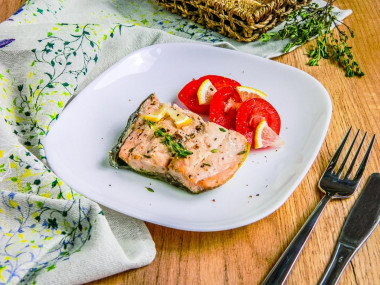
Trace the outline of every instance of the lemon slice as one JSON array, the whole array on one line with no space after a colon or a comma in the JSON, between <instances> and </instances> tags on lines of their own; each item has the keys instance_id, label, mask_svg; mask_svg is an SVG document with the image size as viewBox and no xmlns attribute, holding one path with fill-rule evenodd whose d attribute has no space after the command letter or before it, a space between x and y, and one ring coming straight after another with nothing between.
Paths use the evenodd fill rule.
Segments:
<instances>
[{"instance_id":1,"label":"lemon slice","mask_svg":"<svg viewBox=\"0 0 380 285\"><path fill-rule=\"evenodd\" d=\"M200 105L206 105L210 104L211 100L213 96L216 92L217 91L216 89L209 79L205 79L207 80L203 81L199 88L197 92L198 101Z\"/></svg>"},{"instance_id":2,"label":"lemon slice","mask_svg":"<svg viewBox=\"0 0 380 285\"><path fill-rule=\"evenodd\" d=\"M263 92L257 89L251 87L245 86L238 86L237 85L236 90L238 93L243 102L249 99L254 98L259 98L266 99L267 95Z\"/></svg>"},{"instance_id":3,"label":"lemon slice","mask_svg":"<svg viewBox=\"0 0 380 285\"><path fill-rule=\"evenodd\" d=\"M148 114L142 114L142 117L146 120L153 122L157 122L159 121L166 115L167 111L167 107L164 105L159 108L159 109L152 113Z\"/></svg>"},{"instance_id":4,"label":"lemon slice","mask_svg":"<svg viewBox=\"0 0 380 285\"><path fill-rule=\"evenodd\" d=\"M159 109L152 113L148 114L144 114L140 115L146 120L153 122L157 122L164 118L167 115L171 116L170 117L174 122L177 127L182 127L191 123L192 119L188 116L181 112L174 109L169 105L162 105Z\"/></svg>"},{"instance_id":5,"label":"lemon slice","mask_svg":"<svg viewBox=\"0 0 380 285\"><path fill-rule=\"evenodd\" d=\"M284 142L275 131L272 130L268 125L266 120L262 120L258 125L256 128L255 132L254 143L254 148L256 149L268 147L281 147L284 143Z\"/></svg>"},{"instance_id":6,"label":"lemon slice","mask_svg":"<svg viewBox=\"0 0 380 285\"><path fill-rule=\"evenodd\" d=\"M173 120L176 126L180 128L189 124L192 122L192 119L186 115L172 108L167 108L167 113Z\"/></svg>"}]
</instances>

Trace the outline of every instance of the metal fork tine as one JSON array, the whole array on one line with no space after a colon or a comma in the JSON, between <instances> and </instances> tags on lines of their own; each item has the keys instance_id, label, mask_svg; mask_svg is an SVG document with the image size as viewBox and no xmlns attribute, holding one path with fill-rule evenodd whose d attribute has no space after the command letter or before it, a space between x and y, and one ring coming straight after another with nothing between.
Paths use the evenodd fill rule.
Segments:
<instances>
[{"instance_id":1,"label":"metal fork tine","mask_svg":"<svg viewBox=\"0 0 380 285\"><path fill-rule=\"evenodd\" d=\"M365 154L357 171L355 175L353 180L360 180L362 176L368 160L371 153L371 152L375 139L375 137L377 136L373 135L369 145Z\"/></svg>"},{"instance_id":2,"label":"metal fork tine","mask_svg":"<svg viewBox=\"0 0 380 285\"><path fill-rule=\"evenodd\" d=\"M364 141L366 137L367 133L366 131L365 133L356 152L352 161L345 175L344 179L349 179L351 173L353 169L353 168L358 156L361 149Z\"/></svg>"},{"instance_id":3,"label":"metal fork tine","mask_svg":"<svg viewBox=\"0 0 380 285\"><path fill-rule=\"evenodd\" d=\"M358 130L348 150L336 174L339 177L339 179L344 168L346 162L349 156L349 154L350 154L355 142L360 131L361 130Z\"/></svg>"},{"instance_id":4,"label":"metal fork tine","mask_svg":"<svg viewBox=\"0 0 380 285\"><path fill-rule=\"evenodd\" d=\"M345 144L348 137L351 131L352 127L350 127L346 134L332 158L330 161L329 165L327 167L326 171L330 171L333 172L337 162Z\"/></svg>"}]
</instances>

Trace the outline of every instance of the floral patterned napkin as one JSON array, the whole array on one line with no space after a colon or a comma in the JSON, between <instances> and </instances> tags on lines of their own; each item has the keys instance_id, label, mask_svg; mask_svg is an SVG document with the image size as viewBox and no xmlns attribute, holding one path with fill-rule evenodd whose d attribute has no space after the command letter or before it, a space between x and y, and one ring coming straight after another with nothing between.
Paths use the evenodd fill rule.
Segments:
<instances>
[{"instance_id":1,"label":"floral patterned napkin","mask_svg":"<svg viewBox=\"0 0 380 285\"><path fill-rule=\"evenodd\" d=\"M57 0L27 0L25 5L8 20L0 24L0 284L80 284L108 276L119 272L149 264L155 258L155 246L144 223L106 208L80 195L58 178L49 168L42 141L49 131L51 124L56 120L67 102L103 71L130 52L155 43L196 41L239 50L267 57L279 56L287 42L253 43L237 43L158 7L153 0L132 1L128 0ZM349 15L351 11L341 11L340 19Z\"/></svg>"}]
</instances>

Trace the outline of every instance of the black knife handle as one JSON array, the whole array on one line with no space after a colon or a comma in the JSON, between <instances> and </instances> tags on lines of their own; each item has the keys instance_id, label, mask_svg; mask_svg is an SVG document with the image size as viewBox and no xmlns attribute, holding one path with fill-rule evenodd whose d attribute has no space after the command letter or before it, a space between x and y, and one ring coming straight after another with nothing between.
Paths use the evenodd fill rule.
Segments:
<instances>
[{"instance_id":1,"label":"black knife handle","mask_svg":"<svg viewBox=\"0 0 380 285\"><path fill-rule=\"evenodd\" d=\"M344 244L338 243L335 249L334 253L326 270L319 283L320 285L325 284L331 285L333 284L337 284L344 270L356 252L360 248L353 248Z\"/></svg>"},{"instance_id":2,"label":"black knife handle","mask_svg":"<svg viewBox=\"0 0 380 285\"><path fill-rule=\"evenodd\" d=\"M356 201L346 220L337 243L334 253L326 270L319 282L320 285L325 285L336 284L339 280L343 272L347 265L376 228L380 221L380 173L373 173L369 178L360 195Z\"/></svg>"}]
</instances>

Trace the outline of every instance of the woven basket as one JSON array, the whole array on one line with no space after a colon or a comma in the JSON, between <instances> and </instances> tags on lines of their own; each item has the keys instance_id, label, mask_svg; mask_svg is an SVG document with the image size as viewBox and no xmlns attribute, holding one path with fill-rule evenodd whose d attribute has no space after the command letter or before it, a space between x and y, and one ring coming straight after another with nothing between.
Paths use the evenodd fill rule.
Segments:
<instances>
[{"instance_id":1,"label":"woven basket","mask_svg":"<svg viewBox=\"0 0 380 285\"><path fill-rule=\"evenodd\" d=\"M311 1L309 0L156 0L157 4L172 12L215 31L223 35L241 42L251 42L259 39L263 33L273 28L285 20L290 13Z\"/></svg>"}]
</instances>

